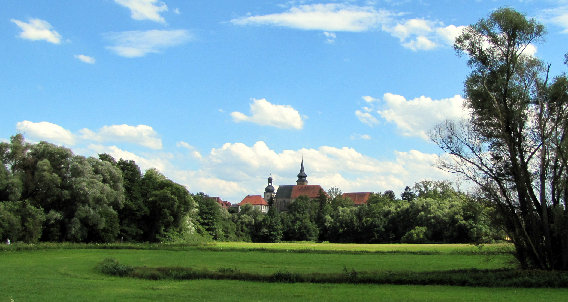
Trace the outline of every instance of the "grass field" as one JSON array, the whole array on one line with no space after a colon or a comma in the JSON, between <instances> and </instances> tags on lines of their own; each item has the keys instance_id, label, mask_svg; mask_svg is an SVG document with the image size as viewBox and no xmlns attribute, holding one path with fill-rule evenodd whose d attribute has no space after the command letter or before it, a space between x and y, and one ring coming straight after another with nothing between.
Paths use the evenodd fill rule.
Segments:
<instances>
[{"instance_id":1,"label":"grass field","mask_svg":"<svg viewBox=\"0 0 568 302\"><path fill-rule=\"evenodd\" d=\"M319 300L332 301L474 301L565 301L568 294L568 289L485 288L440 286L369 285L347 284L320 284L298 283L292 284L213 280L174 281L169 280L155 281L107 276L97 272L94 268L103 258L114 258L125 264L139 266L176 266L214 269L231 268L254 272L273 272L284 269L293 272L336 272L346 268L360 270L429 271L465 268L502 268L511 266L511 255L497 253L503 246L491 246L484 249L490 253L479 253L478 248L465 245L435 245L431 246L403 245L364 245L359 246L323 244L296 243L277 245L267 245L232 243L217 243L204 247L164 247L164 249L104 249L87 247L58 249L5 249L0 252L0 301L50 301L54 300L73 301L78 300L101 301L131 300L218 301L252 300L293 301ZM363 253L332 253L328 251L351 251L361 249Z\"/></svg>"}]
</instances>

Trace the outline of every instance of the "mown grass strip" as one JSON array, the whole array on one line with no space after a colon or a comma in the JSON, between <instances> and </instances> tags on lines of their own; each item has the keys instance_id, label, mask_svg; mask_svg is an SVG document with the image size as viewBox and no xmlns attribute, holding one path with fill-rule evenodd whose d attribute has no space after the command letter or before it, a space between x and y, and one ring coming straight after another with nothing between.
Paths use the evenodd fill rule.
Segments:
<instances>
[{"instance_id":1,"label":"mown grass strip","mask_svg":"<svg viewBox=\"0 0 568 302\"><path fill-rule=\"evenodd\" d=\"M192 280L201 279L291 283L327 283L372 284L423 285L440 285L486 287L552 288L568 288L568 272L529 270L514 270L510 269L490 270L479 270L475 269L426 272L397 272L387 271L361 272L345 268L342 272L334 273L304 273L281 271L269 274L243 272L235 268L220 268L214 271L205 268L197 269L186 267L134 267L123 265L114 259L104 259L96 268L99 272L109 275L124 277L129 277L152 280Z\"/></svg>"}]
</instances>

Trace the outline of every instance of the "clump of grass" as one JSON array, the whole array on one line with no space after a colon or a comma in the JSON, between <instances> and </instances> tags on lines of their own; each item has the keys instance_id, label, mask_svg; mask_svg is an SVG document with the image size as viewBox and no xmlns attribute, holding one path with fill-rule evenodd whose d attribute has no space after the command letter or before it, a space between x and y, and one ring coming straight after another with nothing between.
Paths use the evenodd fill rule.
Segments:
<instances>
[{"instance_id":1,"label":"clump of grass","mask_svg":"<svg viewBox=\"0 0 568 302\"><path fill-rule=\"evenodd\" d=\"M269 277L267 281L273 282L286 283L291 283L306 282L306 281L301 274L297 273L293 273L285 271L277 271L277 272L273 274Z\"/></svg>"},{"instance_id":2,"label":"clump of grass","mask_svg":"<svg viewBox=\"0 0 568 302\"><path fill-rule=\"evenodd\" d=\"M134 270L134 268L120 263L115 259L111 258L106 258L101 262L97 265L96 269L100 272L104 274L115 276L121 276L119 277L129 276Z\"/></svg>"}]
</instances>

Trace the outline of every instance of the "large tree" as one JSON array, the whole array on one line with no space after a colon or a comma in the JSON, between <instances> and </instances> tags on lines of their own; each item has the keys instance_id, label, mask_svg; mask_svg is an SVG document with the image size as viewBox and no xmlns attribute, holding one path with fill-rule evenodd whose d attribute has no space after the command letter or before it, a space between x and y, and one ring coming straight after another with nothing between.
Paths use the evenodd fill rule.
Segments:
<instances>
[{"instance_id":1,"label":"large tree","mask_svg":"<svg viewBox=\"0 0 568 302\"><path fill-rule=\"evenodd\" d=\"M452 155L451 159L442 163L442 167L463 174L478 185L485 198L492 202L500 214L500 218L509 236L515 245L517 258L522 266L546 269L568 269L568 123L568 82L565 75L550 79L548 75L548 68L531 53L534 44L541 41L545 31L541 24L512 9L502 8L493 12L488 18L466 28L456 41L455 50L469 58L468 63L472 70L465 82L466 104L472 118L466 122L447 122L437 127L432 133L432 139L444 150Z\"/></svg>"}]
</instances>

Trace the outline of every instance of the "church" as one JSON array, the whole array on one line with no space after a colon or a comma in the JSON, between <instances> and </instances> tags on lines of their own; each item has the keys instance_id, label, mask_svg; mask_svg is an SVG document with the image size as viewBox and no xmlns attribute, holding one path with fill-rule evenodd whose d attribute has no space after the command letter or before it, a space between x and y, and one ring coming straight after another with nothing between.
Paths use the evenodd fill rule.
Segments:
<instances>
[{"instance_id":1,"label":"church","mask_svg":"<svg viewBox=\"0 0 568 302\"><path fill-rule=\"evenodd\" d=\"M300 171L297 176L298 178L295 185L280 185L277 190L274 189L272 177L268 177L268 184L265 188L264 192L264 196L258 195L248 195L238 204L239 208L244 205L249 204L264 213L267 213L269 207L271 197L274 205L279 212L287 212L289 205L295 201L299 196L305 196L311 199L316 199L320 196L320 192L322 192L327 196L326 191L319 185L308 185L307 175L305 172L303 159L302 158L300 169ZM373 192L356 192L352 193L343 193L342 196L352 200L355 206L360 206L365 204Z\"/></svg>"},{"instance_id":2,"label":"church","mask_svg":"<svg viewBox=\"0 0 568 302\"><path fill-rule=\"evenodd\" d=\"M324 192L327 195L320 185L308 185L307 174L305 173L303 159L302 159L300 171L297 177L296 185L280 185L276 193L272 181L272 177L268 177L268 184L265 189L264 195L264 199L267 203L272 198L273 198L276 209L281 212L285 212L288 210L288 206L300 196L305 196L311 199L318 199L320 192Z\"/></svg>"}]
</instances>

